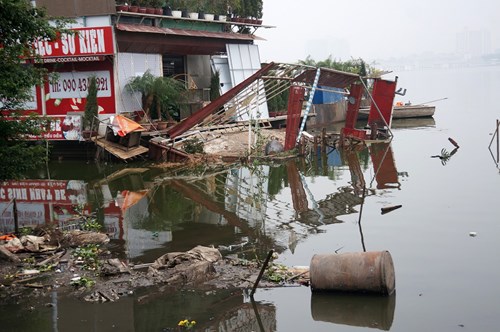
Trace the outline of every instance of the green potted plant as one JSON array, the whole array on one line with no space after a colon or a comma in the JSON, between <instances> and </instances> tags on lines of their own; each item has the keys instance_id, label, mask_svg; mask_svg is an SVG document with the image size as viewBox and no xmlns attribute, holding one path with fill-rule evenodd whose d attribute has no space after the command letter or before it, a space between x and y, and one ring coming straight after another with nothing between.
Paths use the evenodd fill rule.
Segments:
<instances>
[{"instance_id":1,"label":"green potted plant","mask_svg":"<svg viewBox=\"0 0 500 332\"><path fill-rule=\"evenodd\" d=\"M95 76L91 76L89 79L88 94L87 92L86 102L84 110L83 121L83 127L85 132L83 134L84 138L92 137L98 126L98 119L97 121L99 107L97 97L98 92L97 85L97 80Z\"/></svg>"},{"instance_id":2,"label":"green potted plant","mask_svg":"<svg viewBox=\"0 0 500 332\"><path fill-rule=\"evenodd\" d=\"M141 96L142 108L144 112L146 120L147 121L152 119L152 111L155 111L155 118L161 122L163 115L169 121L173 120L170 111L172 104L174 105L180 101L183 95L184 86L181 82L169 77L159 77L155 76L148 70L143 75L134 77L127 83L126 88L130 93L140 92Z\"/></svg>"},{"instance_id":3,"label":"green potted plant","mask_svg":"<svg viewBox=\"0 0 500 332\"><path fill-rule=\"evenodd\" d=\"M228 7L228 1L226 0L215 0L210 2L212 7L212 11L215 15L214 19L217 20L222 21L226 21L227 17Z\"/></svg>"},{"instance_id":4,"label":"green potted plant","mask_svg":"<svg viewBox=\"0 0 500 332\"><path fill-rule=\"evenodd\" d=\"M122 12L127 12L129 10L129 6L127 5L125 1L117 1L116 4L116 8L117 12L124 11Z\"/></svg>"},{"instance_id":5,"label":"green potted plant","mask_svg":"<svg viewBox=\"0 0 500 332\"><path fill-rule=\"evenodd\" d=\"M181 0L169 0L167 6L169 6L173 17L181 17L182 15L182 5Z\"/></svg>"},{"instance_id":6,"label":"green potted plant","mask_svg":"<svg viewBox=\"0 0 500 332\"><path fill-rule=\"evenodd\" d=\"M139 6L139 0L131 0L129 8L130 13L131 12L138 12Z\"/></svg>"},{"instance_id":7,"label":"green potted plant","mask_svg":"<svg viewBox=\"0 0 500 332\"><path fill-rule=\"evenodd\" d=\"M199 0L186 0L186 4L188 13L188 17L192 19L198 19L199 17L198 11L199 5Z\"/></svg>"},{"instance_id":8,"label":"green potted plant","mask_svg":"<svg viewBox=\"0 0 500 332\"><path fill-rule=\"evenodd\" d=\"M154 14L159 15L163 15L163 6L165 6L165 1L163 0L150 0L150 4L153 9L154 7Z\"/></svg>"},{"instance_id":9,"label":"green potted plant","mask_svg":"<svg viewBox=\"0 0 500 332\"><path fill-rule=\"evenodd\" d=\"M220 74L218 70L214 72L211 78L210 91L210 100L213 101L218 98L220 97Z\"/></svg>"}]
</instances>

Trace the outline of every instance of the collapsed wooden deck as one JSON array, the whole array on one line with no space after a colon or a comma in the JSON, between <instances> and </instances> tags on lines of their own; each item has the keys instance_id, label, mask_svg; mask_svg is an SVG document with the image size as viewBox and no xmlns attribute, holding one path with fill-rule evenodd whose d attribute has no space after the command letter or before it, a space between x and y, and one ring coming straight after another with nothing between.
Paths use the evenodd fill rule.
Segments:
<instances>
[{"instance_id":1,"label":"collapsed wooden deck","mask_svg":"<svg viewBox=\"0 0 500 332\"><path fill-rule=\"evenodd\" d=\"M146 147L142 146L126 147L120 144L106 140L105 137L98 136L96 137L92 137L91 139L98 147L103 149L111 154L116 157L125 161L136 157L146 153L150 150Z\"/></svg>"}]
</instances>

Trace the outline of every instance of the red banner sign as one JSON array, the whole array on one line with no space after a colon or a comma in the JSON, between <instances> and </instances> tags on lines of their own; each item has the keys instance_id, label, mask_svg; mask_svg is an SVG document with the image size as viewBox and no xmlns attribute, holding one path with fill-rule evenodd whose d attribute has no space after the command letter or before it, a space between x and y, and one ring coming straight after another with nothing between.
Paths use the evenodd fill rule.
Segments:
<instances>
[{"instance_id":1,"label":"red banner sign","mask_svg":"<svg viewBox=\"0 0 500 332\"><path fill-rule=\"evenodd\" d=\"M96 27L76 28L71 30L75 33L61 33L60 38L54 41L49 41L41 40L35 43L35 49L37 54L43 58L50 57L76 57L94 55L110 55L114 54L114 45L113 40L112 27L108 26L104 27Z\"/></svg>"}]
</instances>

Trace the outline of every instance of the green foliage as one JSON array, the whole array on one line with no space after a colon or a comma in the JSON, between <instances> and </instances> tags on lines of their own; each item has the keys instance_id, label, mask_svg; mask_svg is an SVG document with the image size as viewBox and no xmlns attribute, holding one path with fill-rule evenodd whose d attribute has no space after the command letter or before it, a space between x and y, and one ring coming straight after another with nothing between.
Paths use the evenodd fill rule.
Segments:
<instances>
[{"instance_id":1,"label":"green foliage","mask_svg":"<svg viewBox=\"0 0 500 332\"><path fill-rule=\"evenodd\" d=\"M28 1L10 0L2 0L0 14L0 38L2 45L0 49L0 88L0 98L3 104L2 108L11 110L19 108L23 103L31 98L31 89L34 85L42 83L44 78L47 73L47 69L40 66L34 66L32 62L24 63L18 60L21 55L30 58L38 58L32 45L35 45L38 40L53 40L57 37L57 32L63 28L65 22L59 21L55 21L54 27L49 24L46 13L43 8L33 8Z\"/></svg>"},{"instance_id":2,"label":"green foliage","mask_svg":"<svg viewBox=\"0 0 500 332\"><path fill-rule=\"evenodd\" d=\"M215 71L211 78L210 93L210 100L212 101L220 97L220 75L219 71Z\"/></svg>"},{"instance_id":3,"label":"green foliage","mask_svg":"<svg viewBox=\"0 0 500 332\"><path fill-rule=\"evenodd\" d=\"M251 17L260 19L263 15L263 0L240 0L239 3L239 11L236 13L242 17Z\"/></svg>"},{"instance_id":4,"label":"green foliage","mask_svg":"<svg viewBox=\"0 0 500 332\"><path fill-rule=\"evenodd\" d=\"M31 116L26 119L23 119L15 115L10 120L0 114L0 161L0 180L21 178L28 170L34 169L44 164L48 158L48 152L45 145L29 143L21 140L27 135L36 135L40 134L41 128L48 126L50 122L47 119L35 116Z\"/></svg>"},{"instance_id":5,"label":"green foliage","mask_svg":"<svg viewBox=\"0 0 500 332\"><path fill-rule=\"evenodd\" d=\"M92 279L84 276L83 277L77 278L76 279L71 281L70 284L76 287L81 287L90 288L94 286L96 282Z\"/></svg>"},{"instance_id":6,"label":"green foliage","mask_svg":"<svg viewBox=\"0 0 500 332\"><path fill-rule=\"evenodd\" d=\"M30 227L23 227L19 229L19 233L20 233L19 235L20 237L28 235L33 235L33 229Z\"/></svg>"},{"instance_id":7,"label":"green foliage","mask_svg":"<svg viewBox=\"0 0 500 332\"><path fill-rule=\"evenodd\" d=\"M80 206L75 206L74 209L76 213L74 216L79 222L79 228L82 230L98 232L102 227L97 220L94 213L89 214L84 211L84 206L82 205L78 205Z\"/></svg>"},{"instance_id":8,"label":"green foliage","mask_svg":"<svg viewBox=\"0 0 500 332\"><path fill-rule=\"evenodd\" d=\"M156 118L161 119L163 115L172 121L172 114L175 109L179 107L179 103L183 101L185 97L184 93L185 87L182 82L170 77L159 77L155 76L148 70L141 76L133 77L126 86L126 89L131 93L137 92L141 93L142 103L143 110L147 116L151 118L151 110L156 109Z\"/></svg>"},{"instance_id":9,"label":"green foliage","mask_svg":"<svg viewBox=\"0 0 500 332\"><path fill-rule=\"evenodd\" d=\"M307 65L316 67L329 68L341 71L353 73L358 74L361 76L371 76L372 72L376 72L376 69L367 64L364 60L360 58L356 59L352 59L344 61L335 59L332 59L331 54L327 59L320 61L316 61L309 56L307 56L305 60L299 60L298 63L303 65Z\"/></svg>"},{"instance_id":10,"label":"green foliage","mask_svg":"<svg viewBox=\"0 0 500 332\"><path fill-rule=\"evenodd\" d=\"M195 137L185 141L184 146L184 151L189 154L202 153L204 152L204 142L199 139Z\"/></svg>"},{"instance_id":11,"label":"green foliage","mask_svg":"<svg viewBox=\"0 0 500 332\"><path fill-rule=\"evenodd\" d=\"M68 32L63 29L66 22L53 19L53 26L49 23L47 15L43 8L33 8L29 1L9 0L2 0L0 14L0 39L2 46L0 50L0 98L0 109L12 111L21 109L26 102L32 98L32 88L36 85L42 84L48 73L46 68L34 65L40 59L33 46L40 40L55 40L58 31ZM0 175L0 179L20 178L26 171L40 166L46 161L47 153L46 149L40 145L35 145L19 142L25 135L35 135L40 133L40 128L45 120L36 121L33 117L26 121L9 121L4 115L0 115ZM20 61L20 56L26 57L28 61Z\"/></svg>"},{"instance_id":12,"label":"green foliage","mask_svg":"<svg viewBox=\"0 0 500 332\"><path fill-rule=\"evenodd\" d=\"M96 119L95 119L98 115L98 105L97 96L98 92L97 85L97 80L95 76L91 76L89 80L88 94L86 98L85 110L83 118L83 125L84 129L89 130L94 130L97 124Z\"/></svg>"},{"instance_id":13,"label":"green foliage","mask_svg":"<svg viewBox=\"0 0 500 332\"><path fill-rule=\"evenodd\" d=\"M89 244L84 246L78 247L73 251L72 255L79 260L83 261L83 269L95 271L99 266L98 253L99 255L99 246L95 244Z\"/></svg>"},{"instance_id":14,"label":"green foliage","mask_svg":"<svg viewBox=\"0 0 500 332\"><path fill-rule=\"evenodd\" d=\"M287 89L282 92L267 101L269 111L272 112L287 112L289 93L289 89Z\"/></svg>"}]
</instances>

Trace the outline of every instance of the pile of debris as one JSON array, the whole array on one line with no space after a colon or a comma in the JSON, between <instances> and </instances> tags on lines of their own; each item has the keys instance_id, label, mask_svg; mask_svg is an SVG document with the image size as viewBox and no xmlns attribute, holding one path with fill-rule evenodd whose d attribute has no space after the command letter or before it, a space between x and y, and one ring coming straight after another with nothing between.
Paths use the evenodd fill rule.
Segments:
<instances>
[{"instance_id":1,"label":"pile of debris","mask_svg":"<svg viewBox=\"0 0 500 332\"><path fill-rule=\"evenodd\" d=\"M19 238L12 235L0 235L0 260L8 260L10 264L4 262L0 264L0 284L3 300L11 299L20 296L26 297L47 295L55 288L72 293L76 296L92 302L102 302L115 301L121 297L133 294L137 288L158 285L181 287L199 287L203 285L216 288L250 288L258 283L260 287L272 287L283 285L286 280L277 281L275 269L267 269L272 272L272 277L265 278L259 283L258 278L260 262L254 261L250 262L233 257L223 257L217 248L198 246L186 252L175 252L164 254L152 263L134 265L124 260L113 258L105 246L109 241L108 235L97 232L77 230L62 232L57 230L38 235L26 235ZM299 278L289 282L300 283ZM283 275L291 274L283 269ZM30 293L29 289L36 290Z\"/></svg>"}]
</instances>

